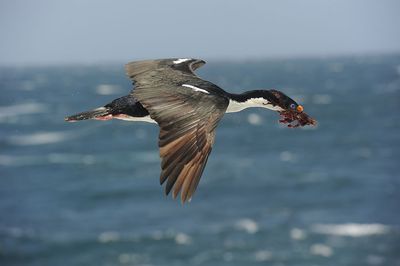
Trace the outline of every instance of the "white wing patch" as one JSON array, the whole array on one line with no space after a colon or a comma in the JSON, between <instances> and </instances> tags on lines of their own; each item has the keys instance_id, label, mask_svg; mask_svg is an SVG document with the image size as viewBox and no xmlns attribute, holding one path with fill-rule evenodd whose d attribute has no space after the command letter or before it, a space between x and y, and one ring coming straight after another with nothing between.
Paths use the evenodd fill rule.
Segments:
<instances>
[{"instance_id":1,"label":"white wing patch","mask_svg":"<svg viewBox=\"0 0 400 266\"><path fill-rule=\"evenodd\" d=\"M187 59L183 58L185 59L178 59L172 62L175 64L179 64L187 61L191 59Z\"/></svg>"},{"instance_id":2,"label":"white wing patch","mask_svg":"<svg viewBox=\"0 0 400 266\"><path fill-rule=\"evenodd\" d=\"M196 87L192 85L186 84L182 84L183 87L187 87L193 89L195 91L203 92L204 93L209 94L209 92L203 89Z\"/></svg>"}]
</instances>

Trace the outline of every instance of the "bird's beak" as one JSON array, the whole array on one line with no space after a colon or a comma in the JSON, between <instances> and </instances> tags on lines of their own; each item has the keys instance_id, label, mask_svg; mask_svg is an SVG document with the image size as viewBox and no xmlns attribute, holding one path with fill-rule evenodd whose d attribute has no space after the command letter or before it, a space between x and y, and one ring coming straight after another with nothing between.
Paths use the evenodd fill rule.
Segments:
<instances>
[{"instance_id":1,"label":"bird's beak","mask_svg":"<svg viewBox=\"0 0 400 266\"><path fill-rule=\"evenodd\" d=\"M304 108L302 107L304 106L298 105L296 109L297 111L301 113L302 111L303 113Z\"/></svg>"}]
</instances>

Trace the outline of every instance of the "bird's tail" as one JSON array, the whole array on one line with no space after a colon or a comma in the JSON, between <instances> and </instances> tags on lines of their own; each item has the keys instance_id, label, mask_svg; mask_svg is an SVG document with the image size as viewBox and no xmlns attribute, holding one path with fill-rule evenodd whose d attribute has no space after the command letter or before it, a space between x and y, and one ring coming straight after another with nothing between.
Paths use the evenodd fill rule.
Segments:
<instances>
[{"instance_id":1,"label":"bird's tail","mask_svg":"<svg viewBox=\"0 0 400 266\"><path fill-rule=\"evenodd\" d=\"M65 117L65 121L70 122L74 122L82 120L92 119L101 120L107 120L112 119L111 108L105 107L101 107L93 110L88 111L76 114L71 116Z\"/></svg>"}]
</instances>

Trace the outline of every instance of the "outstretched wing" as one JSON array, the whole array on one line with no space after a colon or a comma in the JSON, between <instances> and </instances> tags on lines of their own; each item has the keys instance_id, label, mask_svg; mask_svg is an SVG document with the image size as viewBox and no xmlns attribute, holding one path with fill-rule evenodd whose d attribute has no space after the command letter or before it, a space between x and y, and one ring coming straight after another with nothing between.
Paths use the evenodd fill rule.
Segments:
<instances>
[{"instance_id":1,"label":"outstretched wing","mask_svg":"<svg viewBox=\"0 0 400 266\"><path fill-rule=\"evenodd\" d=\"M205 61L198 59L184 59L174 58L172 59L166 59L150 60L131 62L125 65L126 75L135 83L135 87L144 86L150 86L156 83L161 82L167 78L165 77L182 76L188 76L197 77L194 72L198 68L204 65Z\"/></svg>"},{"instance_id":2,"label":"outstretched wing","mask_svg":"<svg viewBox=\"0 0 400 266\"><path fill-rule=\"evenodd\" d=\"M214 142L215 133L215 129L219 121L222 117L228 105L228 100L224 98L179 86L167 82L164 84L154 84L150 87L144 86L137 86L132 93L149 112L152 119L156 120L160 127L159 140L160 156L162 160L161 166L162 170L160 177L160 183L162 184L166 181L165 191L167 195L173 188L173 195L174 199L181 192L181 201L184 202L190 199L195 191L198 184Z\"/></svg>"}]
</instances>

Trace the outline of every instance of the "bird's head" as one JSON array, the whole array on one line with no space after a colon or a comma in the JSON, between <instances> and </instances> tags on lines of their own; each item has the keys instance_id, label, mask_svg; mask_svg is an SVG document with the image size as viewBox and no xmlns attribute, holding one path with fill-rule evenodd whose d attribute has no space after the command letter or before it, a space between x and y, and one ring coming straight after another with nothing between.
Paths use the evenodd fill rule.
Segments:
<instances>
[{"instance_id":1,"label":"bird's head","mask_svg":"<svg viewBox=\"0 0 400 266\"><path fill-rule=\"evenodd\" d=\"M310 125L315 126L317 121L304 112L304 108L295 101L283 93L277 90L268 90L272 96L269 97L269 101L275 106L280 108L274 109L279 113L282 118L278 121L281 123L286 124L290 127L296 127Z\"/></svg>"},{"instance_id":2,"label":"bird's head","mask_svg":"<svg viewBox=\"0 0 400 266\"><path fill-rule=\"evenodd\" d=\"M278 112L281 116L280 122L284 124L288 124L288 127L296 127L310 125L316 125L316 120L307 115L303 110L305 109L292 99L283 93L277 90L253 90L240 94L230 94L231 100L227 109L227 112L237 112L250 107L260 107L272 110Z\"/></svg>"},{"instance_id":3,"label":"bird's head","mask_svg":"<svg viewBox=\"0 0 400 266\"><path fill-rule=\"evenodd\" d=\"M235 105L228 109L228 111L239 111L249 107L261 107L276 111L280 114L281 118L279 122L286 124L290 127L296 127L310 125L316 126L316 120L307 115L304 111L304 108L295 101L283 93L277 90L253 90L255 91L250 91L235 97L242 104Z\"/></svg>"}]
</instances>

